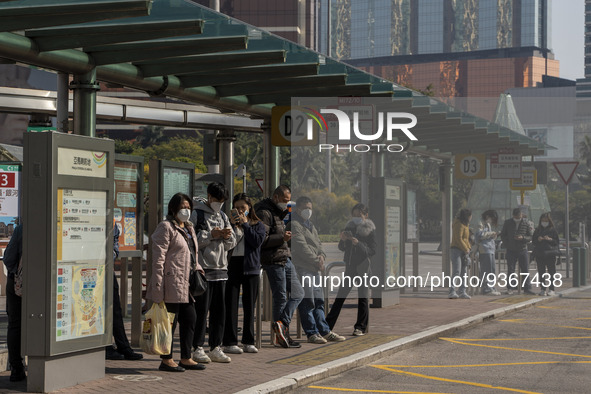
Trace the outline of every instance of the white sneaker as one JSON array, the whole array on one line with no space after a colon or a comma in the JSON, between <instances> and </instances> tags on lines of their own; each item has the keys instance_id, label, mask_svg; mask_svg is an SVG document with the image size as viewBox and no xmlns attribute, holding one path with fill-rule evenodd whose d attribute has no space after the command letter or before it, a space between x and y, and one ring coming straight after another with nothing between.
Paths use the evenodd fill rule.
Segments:
<instances>
[{"instance_id":1,"label":"white sneaker","mask_svg":"<svg viewBox=\"0 0 591 394\"><path fill-rule=\"evenodd\" d=\"M324 336L324 339L329 342L341 342L346 340L347 339L343 336L341 336L331 331L332 332L330 332Z\"/></svg>"},{"instance_id":2,"label":"white sneaker","mask_svg":"<svg viewBox=\"0 0 591 394\"><path fill-rule=\"evenodd\" d=\"M471 299L471 295L470 297L466 292L463 292L459 294L459 298L462 299Z\"/></svg>"},{"instance_id":3,"label":"white sneaker","mask_svg":"<svg viewBox=\"0 0 591 394\"><path fill-rule=\"evenodd\" d=\"M555 291L553 290L549 290L551 291L548 291L547 295L549 296L553 296L555 295Z\"/></svg>"},{"instance_id":4,"label":"white sneaker","mask_svg":"<svg viewBox=\"0 0 591 394\"><path fill-rule=\"evenodd\" d=\"M310 343L319 344L324 344L328 341L318 334L313 334L308 338L308 342Z\"/></svg>"},{"instance_id":5,"label":"white sneaker","mask_svg":"<svg viewBox=\"0 0 591 394\"><path fill-rule=\"evenodd\" d=\"M211 359L206 355L204 350L203 347L198 347L193 353L191 358L195 361L199 363L210 363Z\"/></svg>"},{"instance_id":6,"label":"white sneaker","mask_svg":"<svg viewBox=\"0 0 591 394\"><path fill-rule=\"evenodd\" d=\"M216 347L212 350L210 350L209 354L211 361L216 362L223 363L227 363L231 362L231 358L226 355L225 355L220 346Z\"/></svg>"},{"instance_id":7,"label":"white sneaker","mask_svg":"<svg viewBox=\"0 0 591 394\"><path fill-rule=\"evenodd\" d=\"M246 353L258 353L258 350L255 345L244 345L244 350L242 350Z\"/></svg>"},{"instance_id":8,"label":"white sneaker","mask_svg":"<svg viewBox=\"0 0 591 394\"><path fill-rule=\"evenodd\" d=\"M548 295L545 293L547 292L543 290L541 291L539 291L541 292L537 294L540 296L544 296Z\"/></svg>"},{"instance_id":9,"label":"white sneaker","mask_svg":"<svg viewBox=\"0 0 591 394\"><path fill-rule=\"evenodd\" d=\"M362 336L366 334L362 331L363 330L358 329L354 329L353 333L351 334L354 336Z\"/></svg>"},{"instance_id":10,"label":"white sneaker","mask_svg":"<svg viewBox=\"0 0 591 394\"><path fill-rule=\"evenodd\" d=\"M233 345L231 346L225 346L223 347L223 351L224 353L233 354L242 354L243 352L243 350L239 347L237 345Z\"/></svg>"}]
</instances>

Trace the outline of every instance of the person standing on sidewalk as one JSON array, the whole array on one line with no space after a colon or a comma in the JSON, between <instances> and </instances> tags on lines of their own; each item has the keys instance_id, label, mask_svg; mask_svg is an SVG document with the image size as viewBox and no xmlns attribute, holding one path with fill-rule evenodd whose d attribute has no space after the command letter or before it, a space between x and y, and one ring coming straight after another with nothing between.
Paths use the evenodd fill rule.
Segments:
<instances>
[{"instance_id":1,"label":"person standing on sidewalk","mask_svg":"<svg viewBox=\"0 0 591 394\"><path fill-rule=\"evenodd\" d=\"M345 337L332 332L326 320L324 308L324 297L319 271L324 271L324 262L326 257L316 228L310 220L313 210L312 202L309 197L303 196L297 199L295 212L287 226L287 231L291 230L292 236L290 243L290 247L293 263L296 269L304 291L304 297L298 307L301 323L310 343L320 344L344 341ZM306 277L305 283L302 277Z\"/></svg>"},{"instance_id":2,"label":"person standing on sidewalk","mask_svg":"<svg viewBox=\"0 0 591 394\"><path fill-rule=\"evenodd\" d=\"M326 318L330 328L332 331L336 323L343 305L351 289L351 282L354 277L366 274L370 275L370 259L376 252L376 247L375 234L376 228L374 223L369 218L369 212L367 207L363 204L359 203L354 206L351 211L352 218L346 225L344 230L340 236L341 238L338 245L339 250L344 251L344 259L346 266L344 276L351 279L347 286L344 282L339 289L335 300L329 313ZM358 293L358 303L357 318L352 335L357 336L365 335L368 327L369 317L369 287L362 286L357 289Z\"/></svg>"},{"instance_id":3,"label":"person standing on sidewalk","mask_svg":"<svg viewBox=\"0 0 591 394\"><path fill-rule=\"evenodd\" d=\"M6 292L6 308L8 319L7 339L8 355L11 373L9 378L11 382L17 382L26 379L25 369L21 352L21 331L22 309L22 295L17 293L15 289L15 280L22 256L22 238L23 226L20 224L15 228L12 236L4 252L3 261L8 273L7 277ZM22 263L20 268L22 270Z\"/></svg>"},{"instance_id":4,"label":"person standing on sidewalk","mask_svg":"<svg viewBox=\"0 0 591 394\"><path fill-rule=\"evenodd\" d=\"M549 212L541 215L539 220L539 224L533 234L533 244L534 248L532 254L537 262L538 272L538 280L541 286L540 296L551 296L555 295L554 280L554 276L556 272L556 259L559 255L559 237ZM544 285L549 283L548 292ZM550 276L548 279L548 273Z\"/></svg>"},{"instance_id":5,"label":"person standing on sidewalk","mask_svg":"<svg viewBox=\"0 0 591 394\"><path fill-rule=\"evenodd\" d=\"M261 247L266 235L265 226L256 215L249 197L242 192L233 197L233 214L231 219L238 241L236 247L230 252L231 256L228 266L228 281L226 285L226 317L223 340L223 352L231 354L256 353L254 325L255 306L258 295L261 269L260 258ZM242 288L243 322L242 338L243 350L238 345L238 310L241 286Z\"/></svg>"},{"instance_id":6,"label":"person standing on sidewalk","mask_svg":"<svg viewBox=\"0 0 591 394\"><path fill-rule=\"evenodd\" d=\"M293 347L298 349L302 345L290 338L289 334L289 327L293 314L304 296L304 292L300 283L294 266L291 261L289 248L287 243L291 238L291 232L286 231L283 219L287 213L287 205L291 198L291 191L287 185L281 185L275 189L271 198L267 198L255 205L256 214L264 223L266 231L266 237L261 249L261 260L262 266L268 278L273 300L272 304L273 330L278 344L285 348Z\"/></svg>"},{"instance_id":7,"label":"person standing on sidewalk","mask_svg":"<svg viewBox=\"0 0 591 394\"><path fill-rule=\"evenodd\" d=\"M168 204L168 213L165 220L159 223L151 237L152 241L152 275L148 284L146 298L151 300L155 303L165 302L167 311L175 314L172 331L173 335L178 321L179 327L181 359L177 365L172 358L172 348L170 354L160 356L162 360L159 369L168 372L183 372L187 369L194 370L203 370L205 366L197 363L191 359L191 345L195 328L196 317L193 297L189 290L189 279L192 266L203 272L202 268L197 260L198 245L196 236L189 218L191 214L192 202L189 196L182 193L177 193L170 200Z\"/></svg>"},{"instance_id":8,"label":"person standing on sidewalk","mask_svg":"<svg viewBox=\"0 0 591 394\"><path fill-rule=\"evenodd\" d=\"M228 191L224 184L212 181L207 188L208 199L206 203L198 202L190 220L194 224L199 244L199 262L204 269L207 282L207 291L196 299L197 324L193 341L194 352L193 360L204 363L213 362L227 363L231 362L231 358L225 355L221 347L223 339L225 319L225 290L228 277L228 267L227 252L236 246L236 236L227 215L222 211L222 207L228 198ZM209 356L205 354L203 347L207 325L207 315L209 311L209 332L208 343L210 348Z\"/></svg>"},{"instance_id":9,"label":"person standing on sidewalk","mask_svg":"<svg viewBox=\"0 0 591 394\"><path fill-rule=\"evenodd\" d=\"M495 241L497 237L498 233L492 230L498 225L498 213L494 210L486 210L481 217L482 221L480 224L480 228L475 237L476 243L478 247L482 289L484 295L497 296L501 294L494 286L495 281L490 280L490 274L495 275L495 254L496 246Z\"/></svg>"},{"instance_id":10,"label":"person standing on sidewalk","mask_svg":"<svg viewBox=\"0 0 591 394\"><path fill-rule=\"evenodd\" d=\"M464 280L468 265L470 261L469 254L471 248L470 241L470 235L469 224L472 217L471 209L461 209L454 221L452 227L452 238L450 251L452 268L451 284L448 296L449 299L459 299L457 298L468 299L472 298L466 292L466 284ZM455 279L459 277L462 280L458 290L459 294L456 291L454 284Z\"/></svg>"},{"instance_id":11,"label":"person standing on sidewalk","mask_svg":"<svg viewBox=\"0 0 591 394\"><path fill-rule=\"evenodd\" d=\"M105 355L107 360L120 360L124 359L129 360L139 360L143 358L142 354L134 352L127 337L123 320L123 315L119 293L119 286L114 270L113 273L113 319L113 335L116 345L116 349L111 345L106 346L106 350ZM115 224L113 229L114 231L113 256L113 260L117 259L119 255L119 240L120 232L119 227Z\"/></svg>"},{"instance_id":12,"label":"person standing on sidewalk","mask_svg":"<svg viewBox=\"0 0 591 394\"><path fill-rule=\"evenodd\" d=\"M520 273L525 274L529 274L529 260L527 244L532 241L532 229L529 222L522 217L522 213L520 208L513 209L513 217L505 221L502 228L500 236L506 251L506 258L508 270L507 277L507 294L512 295L516 287L510 284L515 281L515 273L516 263L519 262ZM522 281L522 286L525 294L534 295L535 293L531 291L531 282L529 276Z\"/></svg>"}]
</instances>

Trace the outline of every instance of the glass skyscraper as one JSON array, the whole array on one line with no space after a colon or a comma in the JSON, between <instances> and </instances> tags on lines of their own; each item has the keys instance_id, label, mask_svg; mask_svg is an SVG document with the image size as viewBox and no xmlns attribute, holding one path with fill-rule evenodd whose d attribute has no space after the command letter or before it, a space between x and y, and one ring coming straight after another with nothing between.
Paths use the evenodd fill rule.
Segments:
<instances>
[{"instance_id":1,"label":"glass skyscraper","mask_svg":"<svg viewBox=\"0 0 591 394\"><path fill-rule=\"evenodd\" d=\"M550 35L550 16L547 11L549 0L327 0L320 3L320 50L326 52L328 21L327 14L331 16L330 32L331 55L340 59L357 59L387 56L468 52L472 51L524 47L534 47L544 50L550 50L548 39Z\"/></svg>"}]
</instances>

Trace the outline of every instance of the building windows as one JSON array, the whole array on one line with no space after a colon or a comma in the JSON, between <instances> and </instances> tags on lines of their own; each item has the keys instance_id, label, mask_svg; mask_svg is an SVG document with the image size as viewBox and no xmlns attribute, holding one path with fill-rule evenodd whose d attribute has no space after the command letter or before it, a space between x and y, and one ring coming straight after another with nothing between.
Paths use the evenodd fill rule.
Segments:
<instances>
[{"instance_id":1,"label":"building windows","mask_svg":"<svg viewBox=\"0 0 591 394\"><path fill-rule=\"evenodd\" d=\"M444 2L440 0L423 0L419 2L418 11L418 50L419 54L439 53L443 53L443 10Z\"/></svg>"}]
</instances>

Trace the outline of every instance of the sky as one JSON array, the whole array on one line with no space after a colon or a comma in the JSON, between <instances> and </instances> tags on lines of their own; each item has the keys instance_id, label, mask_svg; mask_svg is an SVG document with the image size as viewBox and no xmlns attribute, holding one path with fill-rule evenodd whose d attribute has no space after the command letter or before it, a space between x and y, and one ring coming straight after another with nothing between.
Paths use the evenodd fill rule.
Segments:
<instances>
[{"instance_id":1,"label":"sky","mask_svg":"<svg viewBox=\"0 0 591 394\"><path fill-rule=\"evenodd\" d=\"M551 34L552 40L551 45L556 58L560 63L560 77L573 80L584 77L584 16L585 0L552 0L551 13Z\"/></svg>"}]
</instances>

